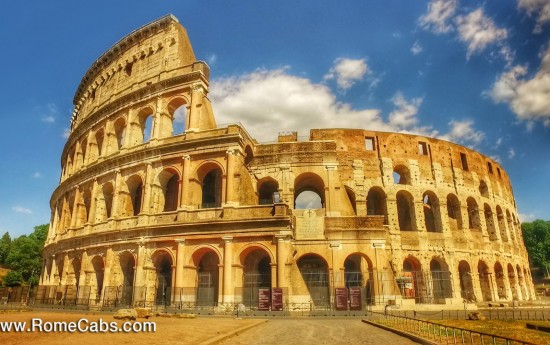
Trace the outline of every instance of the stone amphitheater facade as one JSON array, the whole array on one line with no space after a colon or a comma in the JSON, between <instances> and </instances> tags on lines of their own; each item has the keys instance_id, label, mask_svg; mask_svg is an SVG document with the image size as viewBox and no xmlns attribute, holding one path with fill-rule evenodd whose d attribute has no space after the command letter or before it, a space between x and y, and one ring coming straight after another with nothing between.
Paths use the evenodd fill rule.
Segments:
<instances>
[{"instance_id":1,"label":"stone amphitheater facade","mask_svg":"<svg viewBox=\"0 0 550 345\"><path fill-rule=\"evenodd\" d=\"M510 180L499 163L475 151L453 143L423 136L355 129L312 129L308 140L299 140L295 132L280 133L276 143L263 143L251 137L241 124L217 126L208 96L209 66L195 58L187 33L174 16L167 15L128 34L95 61L83 77L75 95L70 134L61 156L62 178L51 198L52 221L43 255L43 268L40 280L42 301L84 303L101 306L154 304L225 307L241 303L253 308L259 303L258 290L282 288L285 307L333 305L338 288L360 288L363 306L432 304L462 307L464 302L531 300L535 295Z\"/></svg>"}]
</instances>

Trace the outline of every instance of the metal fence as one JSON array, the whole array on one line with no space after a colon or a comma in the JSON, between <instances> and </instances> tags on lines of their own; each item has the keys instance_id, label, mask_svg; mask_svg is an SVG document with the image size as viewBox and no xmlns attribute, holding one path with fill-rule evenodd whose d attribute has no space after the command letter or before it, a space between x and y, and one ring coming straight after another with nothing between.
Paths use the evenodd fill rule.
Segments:
<instances>
[{"instance_id":1,"label":"metal fence","mask_svg":"<svg viewBox=\"0 0 550 345\"><path fill-rule=\"evenodd\" d=\"M471 345L486 344L501 344L512 345L517 344L536 345L532 343L506 337L494 335L466 329L444 325L425 320L392 315L380 313L370 312L368 321L390 328L396 329L415 334L422 338L427 339L442 344L467 344Z\"/></svg>"}]
</instances>

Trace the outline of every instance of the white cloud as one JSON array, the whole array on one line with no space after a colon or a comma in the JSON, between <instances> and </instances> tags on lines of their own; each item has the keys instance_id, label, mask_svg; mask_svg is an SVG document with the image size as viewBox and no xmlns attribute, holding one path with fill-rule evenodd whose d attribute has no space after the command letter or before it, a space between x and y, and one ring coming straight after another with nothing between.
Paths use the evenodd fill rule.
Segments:
<instances>
[{"instance_id":1,"label":"white cloud","mask_svg":"<svg viewBox=\"0 0 550 345\"><path fill-rule=\"evenodd\" d=\"M468 118L464 120L460 121L453 120L448 123L450 130L447 134L440 136L440 138L446 140L458 143L465 145L476 145L480 144L485 137L485 134L481 131L476 130L473 126L474 122Z\"/></svg>"},{"instance_id":2,"label":"white cloud","mask_svg":"<svg viewBox=\"0 0 550 345\"><path fill-rule=\"evenodd\" d=\"M217 55L213 53L209 55L208 55L206 59L206 60L208 64L208 65L212 65L216 63L217 59Z\"/></svg>"},{"instance_id":3,"label":"white cloud","mask_svg":"<svg viewBox=\"0 0 550 345\"><path fill-rule=\"evenodd\" d=\"M515 150L512 147L508 152L508 159L510 159L510 160L514 158L516 154Z\"/></svg>"},{"instance_id":4,"label":"white cloud","mask_svg":"<svg viewBox=\"0 0 550 345\"><path fill-rule=\"evenodd\" d=\"M41 121L43 122L50 123L54 123L56 119L55 117L50 115L51 116L46 116L42 117Z\"/></svg>"},{"instance_id":5,"label":"white cloud","mask_svg":"<svg viewBox=\"0 0 550 345\"><path fill-rule=\"evenodd\" d=\"M452 26L449 20L454 16L457 6L457 0L432 0L428 5L427 13L419 18L419 23L422 28L429 30L437 34L445 33L452 30Z\"/></svg>"},{"instance_id":6,"label":"white cloud","mask_svg":"<svg viewBox=\"0 0 550 345\"><path fill-rule=\"evenodd\" d=\"M496 142L495 147L496 148L500 147L501 143L502 145L503 140L502 138L498 138Z\"/></svg>"},{"instance_id":7,"label":"white cloud","mask_svg":"<svg viewBox=\"0 0 550 345\"><path fill-rule=\"evenodd\" d=\"M327 80L336 79L337 84L340 89L346 90L350 88L357 81L361 80L366 74L370 72L365 60L366 59L357 59L339 58L335 60L334 65L330 70L328 74L323 77Z\"/></svg>"},{"instance_id":8,"label":"white cloud","mask_svg":"<svg viewBox=\"0 0 550 345\"><path fill-rule=\"evenodd\" d=\"M531 214L519 213L518 216L520 220L520 222L530 222L536 220L537 218L535 214Z\"/></svg>"},{"instance_id":9,"label":"white cloud","mask_svg":"<svg viewBox=\"0 0 550 345\"><path fill-rule=\"evenodd\" d=\"M421 98L415 98L410 101L406 100L401 92L397 92L392 98L392 102L396 109L389 114L389 124L394 127L404 129L413 127L417 124L418 120L416 117L419 107L422 103L423 99Z\"/></svg>"},{"instance_id":10,"label":"white cloud","mask_svg":"<svg viewBox=\"0 0 550 345\"><path fill-rule=\"evenodd\" d=\"M490 157L490 158L497 162L501 164L501 159L499 155L493 155L491 156Z\"/></svg>"},{"instance_id":11,"label":"white cloud","mask_svg":"<svg viewBox=\"0 0 550 345\"><path fill-rule=\"evenodd\" d=\"M491 18L485 16L482 8L479 8L465 16L458 16L455 18L460 40L467 44L467 56L468 58L473 54L483 51L488 45L503 41L507 37L508 33L507 29L497 27Z\"/></svg>"},{"instance_id":12,"label":"white cloud","mask_svg":"<svg viewBox=\"0 0 550 345\"><path fill-rule=\"evenodd\" d=\"M527 68L524 66L517 65L500 75L489 92L490 95L495 103L507 103L520 120L530 121L541 120L545 126L550 126L550 46L542 56L542 60L540 68L531 79L524 78L527 74Z\"/></svg>"},{"instance_id":13,"label":"white cloud","mask_svg":"<svg viewBox=\"0 0 550 345\"><path fill-rule=\"evenodd\" d=\"M412 55L417 55L421 53L423 50L423 48L418 41L415 41L412 47L411 48L411 52L414 54Z\"/></svg>"},{"instance_id":14,"label":"white cloud","mask_svg":"<svg viewBox=\"0 0 550 345\"><path fill-rule=\"evenodd\" d=\"M48 103L46 107L48 109L44 111L42 106L37 107L36 109L41 111L43 113L41 117L41 121L47 123L55 123L57 117L59 113L57 106L53 103Z\"/></svg>"},{"instance_id":15,"label":"white cloud","mask_svg":"<svg viewBox=\"0 0 550 345\"><path fill-rule=\"evenodd\" d=\"M41 173L40 172L36 172L31 176L35 179L41 179L43 177Z\"/></svg>"},{"instance_id":16,"label":"white cloud","mask_svg":"<svg viewBox=\"0 0 550 345\"><path fill-rule=\"evenodd\" d=\"M536 24L533 32L538 33L542 32L542 27L545 23L550 22L550 0L518 0L518 7L521 9L526 11L529 16L536 15Z\"/></svg>"},{"instance_id":17,"label":"white cloud","mask_svg":"<svg viewBox=\"0 0 550 345\"><path fill-rule=\"evenodd\" d=\"M18 206L11 207L14 212L26 214L32 214L32 211L29 209L18 205Z\"/></svg>"},{"instance_id":18,"label":"white cloud","mask_svg":"<svg viewBox=\"0 0 550 345\"><path fill-rule=\"evenodd\" d=\"M64 128L62 135L63 138L67 139L70 135L71 132L69 128Z\"/></svg>"}]
</instances>

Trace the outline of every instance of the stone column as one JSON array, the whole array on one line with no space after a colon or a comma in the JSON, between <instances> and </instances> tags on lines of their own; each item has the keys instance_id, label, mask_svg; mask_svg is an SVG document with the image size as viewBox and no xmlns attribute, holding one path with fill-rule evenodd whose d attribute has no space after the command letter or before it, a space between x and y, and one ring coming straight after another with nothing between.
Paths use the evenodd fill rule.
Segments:
<instances>
[{"instance_id":1,"label":"stone column","mask_svg":"<svg viewBox=\"0 0 550 345\"><path fill-rule=\"evenodd\" d=\"M57 270L56 256L52 254L51 259L51 267L50 274L48 278L48 285L56 285L55 277Z\"/></svg>"},{"instance_id":2,"label":"stone column","mask_svg":"<svg viewBox=\"0 0 550 345\"><path fill-rule=\"evenodd\" d=\"M287 255L285 241L286 235L275 235L277 255L277 287L286 287L284 279L286 257Z\"/></svg>"},{"instance_id":3,"label":"stone column","mask_svg":"<svg viewBox=\"0 0 550 345\"><path fill-rule=\"evenodd\" d=\"M64 253L63 262L63 270L62 275L60 271L60 279L61 285L67 285L67 281L68 269L69 262L68 253Z\"/></svg>"},{"instance_id":4,"label":"stone column","mask_svg":"<svg viewBox=\"0 0 550 345\"><path fill-rule=\"evenodd\" d=\"M80 274L77 281L77 285L81 286L85 285L86 275L86 273L88 269L88 255L86 250L84 249L81 256L81 261Z\"/></svg>"},{"instance_id":5,"label":"stone column","mask_svg":"<svg viewBox=\"0 0 550 345\"><path fill-rule=\"evenodd\" d=\"M134 287L141 287L146 285L144 279L144 268L145 254L146 256L144 243L141 240L138 246L135 272Z\"/></svg>"},{"instance_id":6,"label":"stone column","mask_svg":"<svg viewBox=\"0 0 550 345\"><path fill-rule=\"evenodd\" d=\"M152 163L148 162L146 168L146 172L144 184L143 189L144 187L143 194L143 201L140 213L144 213L148 215L151 214L152 205L151 200L152 188L153 172Z\"/></svg>"},{"instance_id":7,"label":"stone column","mask_svg":"<svg viewBox=\"0 0 550 345\"><path fill-rule=\"evenodd\" d=\"M119 169L118 168L115 172L115 176L113 189L113 197L111 209L111 218L115 219L121 214L120 209L120 200L121 186L123 182L121 178L121 174Z\"/></svg>"},{"instance_id":8,"label":"stone column","mask_svg":"<svg viewBox=\"0 0 550 345\"><path fill-rule=\"evenodd\" d=\"M238 196L234 189L235 189L234 177L235 173L235 163L236 157L240 152L236 149L226 150L227 163L226 184L226 192L225 203L230 206L233 205L238 206Z\"/></svg>"},{"instance_id":9,"label":"stone column","mask_svg":"<svg viewBox=\"0 0 550 345\"><path fill-rule=\"evenodd\" d=\"M79 208L80 190L78 186L77 185L74 189L74 196L73 205L72 209L70 226L73 228L76 226L79 213Z\"/></svg>"},{"instance_id":10,"label":"stone column","mask_svg":"<svg viewBox=\"0 0 550 345\"><path fill-rule=\"evenodd\" d=\"M91 224L95 223L96 217L97 199L98 187L97 178L94 178L92 184L91 196L89 213L88 216L88 223L92 223Z\"/></svg>"},{"instance_id":11,"label":"stone column","mask_svg":"<svg viewBox=\"0 0 550 345\"><path fill-rule=\"evenodd\" d=\"M175 282L175 287L178 288L182 288L184 284L184 264L185 244L185 240L183 239L178 239L176 240L177 246L176 263Z\"/></svg>"},{"instance_id":12,"label":"stone column","mask_svg":"<svg viewBox=\"0 0 550 345\"><path fill-rule=\"evenodd\" d=\"M233 302L233 290L231 277L232 269L232 244L233 236L224 236L222 238L224 242L223 270L223 294L222 303L229 303Z\"/></svg>"},{"instance_id":13,"label":"stone column","mask_svg":"<svg viewBox=\"0 0 550 345\"><path fill-rule=\"evenodd\" d=\"M105 259L104 264L104 273L102 291L99 291L96 293L101 294L100 304L102 305L105 297L105 287L109 286L110 282L110 278L111 268L113 257L113 251L111 247L108 247L106 251Z\"/></svg>"},{"instance_id":14,"label":"stone column","mask_svg":"<svg viewBox=\"0 0 550 345\"><path fill-rule=\"evenodd\" d=\"M180 207L187 209L192 207L190 198L191 194L189 189L190 189L189 179L191 175L191 159L190 155L185 155L182 157L183 161L183 168L181 185L180 196L181 194L180 201Z\"/></svg>"}]
</instances>

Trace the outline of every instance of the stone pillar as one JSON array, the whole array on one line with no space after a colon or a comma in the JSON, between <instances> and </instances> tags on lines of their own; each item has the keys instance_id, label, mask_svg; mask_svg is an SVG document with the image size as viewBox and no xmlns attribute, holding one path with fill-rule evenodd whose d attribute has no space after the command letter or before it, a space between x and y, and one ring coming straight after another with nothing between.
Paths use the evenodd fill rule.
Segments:
<instances>
[{"instance_id":1,"label":"stone pillar","mask_svg":"<svg viewBox=\"0 0 550 345\"><path fill-rule=\"evenodd\" d=\"M115 219L121 214L120 209L120 195L123 181L122 180L120 170L117 169L115 172L115 176L113 189L114 189L113 193L113 197L111 209L111 218Z\"/></svg>"},{"instance_id":2,"label":"stone pillar","mask_svg":"<svg viewBox=\"0 0 550 345\"><path fill-rule=\"evenodd\" d=\"M94 178L92 184L91 196L89 213L88 216L88 220L87 222L92 224L95 223L96 217L97 199L98 187L97 178Z\"/></svg>"},{"instance_id":3,"label":"stone pillar","mask_svg":"<svg viewBox=\"0 0 550 345\"><path fill-rule=\"evenodd\" d=\"M72 209L70 226L73 228L76 226L79 213L79 208L80 190L78 186L77 185L74 189L74 196L73 205Z\"/></svg>"},{"instance_id":4,"label":"stone pillar","mask_svg":"<svg viewBox=\"0 0 550 345\"><path fill-rule=\"evenodd\" d=\"M48 285L56 285L55 276L57 272L57 269L56 256L52 254L50 264L51 262L51 267L50 274L48 278Z\"/></svg>"},{"instance_id":5,"label":"stone pillar","mask_svg":"<svg viewBox=\"0 0 550 345\"><path fill-rule=\"evenodd\" d=\"M233 289L231 276L232 270L232 246L233 236L224 236L222 238L224 242L223 270L223 294L222 303L233 303Z\"/></svg>"},{"instance_id":6,"label":"stone pillar","mask_svg":"<svg viewBox=\"0 0 550 345\"><path fill-rule=\"evenodd\" d=\"M135 272L134 287L141 287L146 285L144 279L144 265L145 257L146 253L144 244L141 240L138 246Z\"/></svg>"},{"instance_id":7,"label":"stone pillar","mask_svg":"<svg viewBox=\"0 0 550 345\"><path fill-rule=\"evenodd\" d=\"M178 288L182 288L184 284L184 264L185 244L185 240L183 239L177 239L176 241L177 245L176 262L175 283L175 287Z\"/></svg>"},{"instance_id":8,"label":"stone pillar","mask_svg":"<svg viewBox=\"0 0 550 345\"><path fill-rule=\"evenodd\" d=\"M67 285L67 281L68 269L69 262L68 253L64 253L63 262L63 270L62 275L60 271L60 279L61 285Z\"/></svg>"},{"instance_id":9,"label":"stone pillar","mask_svg":"<svg viewBox=\"0 0 550 345\"><path fill-rule=\"evenodd\" d=\"M191 195L189 179L191 175L191 158L189 155L185 155L182 157L183 161L183 167L181 187L180 193L181 197L180 198L180 207L187 209L192 207L190 197Z\"/></svg>"},{"instance_id":10,"label":"stone pillar","mask_svg":"<svg viewBox=\"0 0 550 345\"><path fill-rule=\"evenodd\" d=\"M106 251L105 259L104 264L104 273L102 291L98 291L98 294L101 294L100 304L103 305L103 303L105 296L105 287L109 286L110 282L110 276L113 257L113 251L111 247L108 247Z\"/></svg>"},{"instance_id":11,"label":"stone pillar","mask_svg":"<svg viewBox=\"0 0 550 345\"><path fill-rule=\"evenodd\" d=\"M286 283L284 279L285 269L286 256L288 255L286 249L285 241L286 235L275 235L277 255L277 287L286 287Z\"/></svg>"},{"instance_id":12,"label":"stone pillar","mask_svg":"<svg viewBox=\"0 0 550 345\"><path fill-rule=\"evenodd\" d=\"M144 213L148 215L151 214L151 210L153 206L151 202L152 187L153 173L152 163L148 162L146 168L146 172L144 184L143 197L143 202L141 208L140 214Z\"/></svg>"},{"instance_id":13,"label":"stone pillar","mask_svg":"<svg viewBox=\"0 0 550 345\"><path fill-rule=\"evenodd\" d=\"M226 170L227 168L226 181L226 194L225 201L226 205L232 206L238 206L239 202L239 198L235 189L235 170L236 160L239 153L238 149L232 149L226 151L227 156L227 165Z\"/></svg>"},{"instance_id":14,"label":"stone pillar","mask_svg":"<svg viewBox=\"0 0 550 345\"><path fill-rule=\"evenodd\" d=\"M77 281L77 285L81 286L85 285L86 275L86 273L88 269L88 255L86 250L83 250L82 253L81 257L81 261L80 274Z\"/></svg>"}]
</instances>

